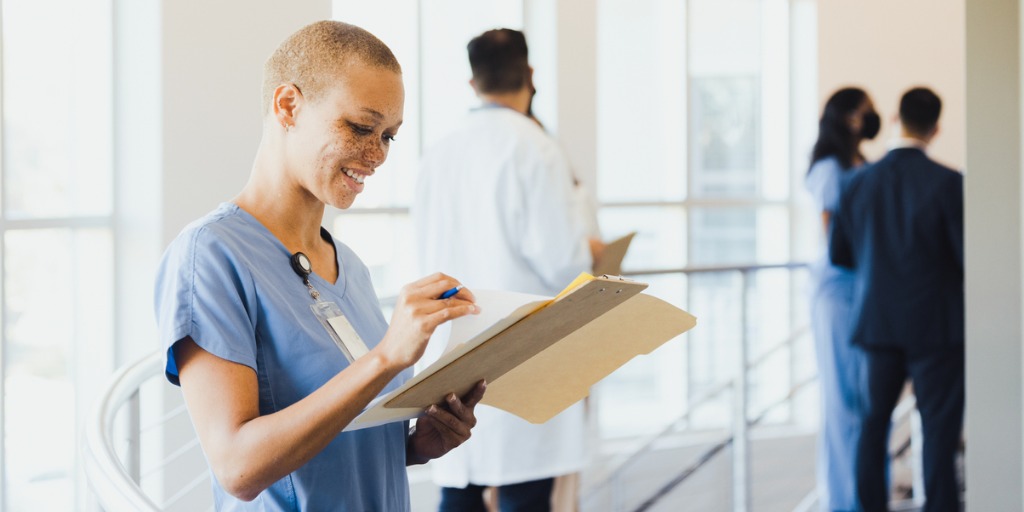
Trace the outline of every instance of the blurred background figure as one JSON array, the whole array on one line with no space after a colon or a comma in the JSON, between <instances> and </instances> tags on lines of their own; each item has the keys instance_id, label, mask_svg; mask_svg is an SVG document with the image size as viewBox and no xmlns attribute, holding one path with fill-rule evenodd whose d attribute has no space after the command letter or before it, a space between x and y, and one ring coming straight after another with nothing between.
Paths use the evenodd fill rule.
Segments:
<instances>
[{"instance_id":1,"label":"blurred background figure","mask_svg":"<svg viewBox=\"0 0 1024 512\"><path fill-rule=\"evenodd\" d=\"M927 157L926 149L937 133L942 101L928 88L913 88L902 96L899 109L900 136L881 160L866 167L844 187L831 232L829 249L832 263L854 269L855 279L852 314L854 325L850 340L865 351L869 395L857 455L857 486L862 508L868 512L888 510L889 496L886 474L887 449L892 414L908 377L912 380L917 406L921 416L923 439L924 512L954 512L961 509L955 459L961 438L964 408L965 320L963 210L963 175Z\"/></svg>"},{"instance_id":2,"label":"blurred background figure","mask_svg":"<svg viewBox=\"0 0 1024 512\"><path fill-rule=\"evenodd\" d=\"M850 344L853 271L830 264L827 251L823 249L812 267L811 322L814 337L823 405L822 422L818 444L817 477L821 511L859 511L856 493L855 468L861 418L865 408L865 357L862 351ZM806 177L806 185L821 216L824 233L829 231L833 214L838 206L841 182L866 163L860 148L862 141L874 138L880 130L880 117L875 111L871 99L864 90L850 87L838 90L827 100L820 119L818 138L813 148L810 168Z\"/></svg>"},{"instance_id":3,"label":"blurred background figure","mask_svg":"<svg viewBox=\"0 0 1024 512\"><path fill-rule=\"evenodd\" d=\"M470 84L483 104L471 111L460 126L427 151L422 159L413 208L421 268L457 272L468 286L552 296L593 265L595 243L588 240L588 219L580 205L569 163L564 153L529 113L534 90L525 36L517 30L500 29L484 32L467 45L473 76ZM500 511L542 512L550 510L555 477L580 471L586 463L584 409L580 402L542 425L534 425L508 413L485 406L477 410L478 423L471 441L433 466L434 481L442 487L440 511L485 511L484 488L497 486ZM423 362L436 360L447 342L446 336L434 336Z\"/></svg>"}]
</instances>

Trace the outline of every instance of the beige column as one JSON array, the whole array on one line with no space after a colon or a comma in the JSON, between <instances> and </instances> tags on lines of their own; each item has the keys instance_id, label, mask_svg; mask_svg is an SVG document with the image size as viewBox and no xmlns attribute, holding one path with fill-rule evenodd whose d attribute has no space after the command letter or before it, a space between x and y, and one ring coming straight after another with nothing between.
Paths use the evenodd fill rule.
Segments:
<instances>
[{"instance_id":1,"label":"beige column","mask_svg":"<svg viewBox=\"0 0 1024 512\"><path fill-rule=\"evenodd\" d=\"M1021 106L1020 0L966 1L966 113L965 238L967 321L967 430L966 471L967 511L1024 510L1024 440L1022 362L1022 262L1022 211Z\"/></svg>"}]
</instances>

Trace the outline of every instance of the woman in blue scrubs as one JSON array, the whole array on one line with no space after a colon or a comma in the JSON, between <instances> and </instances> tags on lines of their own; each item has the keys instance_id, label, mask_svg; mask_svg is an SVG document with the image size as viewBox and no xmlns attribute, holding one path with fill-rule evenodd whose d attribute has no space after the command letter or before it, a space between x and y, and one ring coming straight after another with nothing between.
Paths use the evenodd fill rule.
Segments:
<instances>
[{"instance_id":1,"label":"woman in blue scrubs","mask_svg":"<svg viewBox=\"0 0 1024 512\"><path fill-rule=\"evenodd\" d=\"M404 94L400 67L389 49L369 32L340 22L323 21L305 27L286 39L265 64L263 91L263 129L249 181L239 195L185 228L167 249L158 272L155 303L160 334L166 353L166 377L179 384L214 477L213 488L217 510L302 511L410 510L406 465L422 463L445 453L467 439L476 420L472 410L485 391L483 382L463 397L449 396L445 403L430 407L411 430L405 421L343 433L344 429L372 399L397 387L410 377L411 366L420 358L435 327L448 320L479 311L467 289L440 301L444 292L460 285L455 279L438 273L407 285L401 290L390 325L384 320L366 267L349 248L321 227L325 205L348 209L382 164L402 122Z\"/></svg>"},{"instance_id":2,"label":"woman in blue scrubs","mask_svg":"<svg viewBox=\"0 0 1024 512\"><path fill-rule=\"evenodd\" d=\"M823 249L820 256L812 266L811 320L816 349L820 386L823 403L823 421L819 436L818 457L818 485L820 509L830 511L860 511L856 491L856 449L860 433L861 418L866 406L865 356L860 349L851 345L853 276L851 270L834 266L829 261L827 249ZM806 185L821 216L822 228L827 236L832 214L838 205L841 183L866 162L859 148L863 140L875 138L880 128L880 119L869 96L859 88L844 88L834 93L826 103L820 120L818 138L813 149L810 169L806 177Z\"/></svg>"}]
</instances>

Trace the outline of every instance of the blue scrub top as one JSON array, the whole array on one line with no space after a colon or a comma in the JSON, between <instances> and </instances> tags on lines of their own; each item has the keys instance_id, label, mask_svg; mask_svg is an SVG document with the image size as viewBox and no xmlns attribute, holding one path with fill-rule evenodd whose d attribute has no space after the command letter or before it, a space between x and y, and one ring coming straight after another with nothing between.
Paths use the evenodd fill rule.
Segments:
<instances>
[{"instance_id":1,"label":"blue scrub top","mask_svg":"<svg viewBox=\"0 0 1024 512\"><path fill-rule=\"evenodd\" d=\"M157 274L155 304L160 337L166 353L166 376L171 383L179 384L172 345L188 336L205 350L221 358L252 368L258 375L260 414L269 414L285 408L307 396L349 365L346 359L311 311L312 298L301 278L290 268L290 254L283 244L250 214L229 202L185 228L166 250ZM251 502L242 502L227 494L214 477L213 488L218 511L358 511L375 510L404 511L410 509L405 450L408 423L398 422L378 427L339 434L324 450L300 468L272 485ZM334 285L313 274L309 282L320 292L322 301L334 301L370 349L379 343L387 328L366 267L348 247L331 237L337 251L339 278ZM388 384L382 395L398 387L412 375L409 368Z\"/></svg>"},{"instance_id":2,"label":"blue scrub top","mask_svg":"<svg viewBox=\"0 0 1024 512\"><path fill-rule=\"evenodd\" d=\"M842 183L860 169L844 170L838 159L834 157L828 157L815 162L812 166L805 179L805 185L813 200L818 212L826 211L833 213L838 209ZM826 241L822 246L818 259L811 266L811 274L819 289L828 289L834 292L849 295L853 283L853 272L849 269L832 265L828 257Z\"/></svg>"}]
</instances>

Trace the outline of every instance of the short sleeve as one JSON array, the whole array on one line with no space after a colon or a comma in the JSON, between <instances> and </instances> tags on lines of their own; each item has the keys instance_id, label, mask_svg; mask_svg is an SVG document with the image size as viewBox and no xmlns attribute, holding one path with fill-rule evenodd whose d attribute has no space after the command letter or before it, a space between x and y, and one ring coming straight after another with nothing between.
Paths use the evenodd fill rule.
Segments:
<instances>
[{"instance_id":1,"label":"short sleeve","mask_svg":"<svg viewBox=\"0 0 1024 512\"><path fill-rule=\"evenodd\" d=\"M834 212L839 208L840 186L843 170L836 158L825 158L814 163L811 168L806 178L805 184L817 207L822 211Z\"/></svg>"},{"instance_id":2,"label":"short sleeve","mask_svg":"<svg viewBox=\"0 0 1024 512\"><path fill-rule=\"evenodd\" d=\"M255 314L251 306L255 301L251 275L237 260L235 252L208 227L199 227L184 231L166 250L158 270L155 289L155 310L161 344L165 351L166 362L165 369L166 376L171 383L178 385L178 369L172 346L188 336L199 346L217 357L256 369Z\"/></svg>"}]
</instances>

